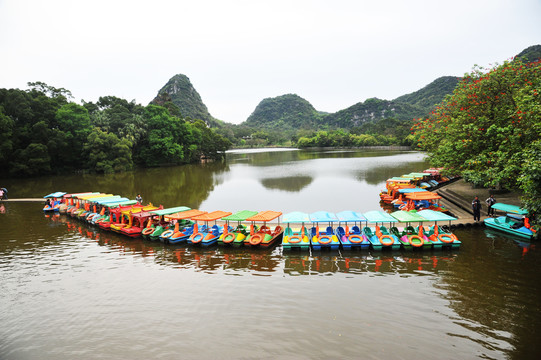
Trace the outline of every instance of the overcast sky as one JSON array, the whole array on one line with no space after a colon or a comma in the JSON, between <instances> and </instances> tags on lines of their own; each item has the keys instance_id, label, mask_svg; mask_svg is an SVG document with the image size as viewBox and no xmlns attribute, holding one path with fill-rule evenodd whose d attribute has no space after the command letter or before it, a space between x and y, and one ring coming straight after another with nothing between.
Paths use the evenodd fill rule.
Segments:
<instances>
[{"instance_id":1,"label":"overcast sky","mask_svg":"<svg viewBox=\"0 0 541 360\"><path fill-rule=\"evenodd\" d=\"M53 86L70 90L77 101L97 101L100 96L113 95L147 105L170 78L179 73L187 75L214 117L231 123L240 123L248 117L262 99L294 92L309 101L318 111L334 112L373 97L389 100L417 90L443 75L462 76L476 64L487 66L510 58L530 45L541 44L541 0L458 0L450 1L428 0L317 1L311 0L234 1L230 0L151 0L147 1L83 0L0 0L0 88L27 88L27 82L41 81Z\"/></svg>"}]
</instances>

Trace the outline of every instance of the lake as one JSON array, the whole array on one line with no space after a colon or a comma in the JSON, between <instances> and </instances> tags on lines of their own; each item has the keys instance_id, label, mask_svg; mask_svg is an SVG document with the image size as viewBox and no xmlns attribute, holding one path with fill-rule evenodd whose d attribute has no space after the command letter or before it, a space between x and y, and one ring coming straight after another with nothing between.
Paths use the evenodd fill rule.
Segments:
<instances>
[{"instance_id":1,"label":"lake","mask_svg":"<svg viewBox=\"0 0 541 360\"><path fill-rule=\"evenodd\" d=\"M69 217L44 215L41 203L4 203L5 211L0 217L0 359L330 359L539 359L541 350L538 338L541 330L541 257L534 243L526 243L480 226L454 230L463 245L458 251L357 251L283 252L280 246L265 250L238 249L219 247L201 248L166 245L103 231ZM387 178L429 167L421 153L389 150L339 151L283 150L229 151L226 162L140 170L125 174L105 175L71 175L29 179L4 179L0 185L7 187L11 198L38 197L56 191L103 191L133 197L140 192L146 201L167 207L183 205L204 210L225 210L330 211L355 210L360 212L379 209L379 193Z\"/></svg>"}]
</instances>

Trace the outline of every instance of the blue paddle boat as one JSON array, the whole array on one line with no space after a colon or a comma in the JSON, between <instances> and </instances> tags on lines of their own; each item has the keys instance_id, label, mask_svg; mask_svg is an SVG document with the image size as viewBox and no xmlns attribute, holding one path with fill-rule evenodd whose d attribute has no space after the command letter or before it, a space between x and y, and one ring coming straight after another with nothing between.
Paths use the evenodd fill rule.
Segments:
<instances>
[{"instance_id":1,"label":"blue paddle boat","mask_svg":"<svg viewBox=\"0 0 541 360\"><path fill-rule=\"evenodd\" d=\"M338 222L338 219L334 213L323 211L318 211L309 215L311 222L316 225L311 228L311 245L314 250L319 250L323 248L328 248L332 250L338 250L340 246L340 242L335 234L333 227L333 222ZM320 230L319 223L327 223L328 225L324 230Z\"/></svg>"},{"instance_id":2,"label":"blue paddle boat","mask_svg":"<svg viewBox=\"0 0 541 360\"><path fill-rule=\"evenodd\" d=\"M525 239L532 239L536 233L530 227L528 215L528 211L517 206L501 203L497 203L492 206L493 209L505 212L508 214L494 218L488 218L484 220L485 225L490 228L505 232Z\"/></svg>"},{"instance_id":3,"label":"blue paddle boat","mask_svg":"<svg viewBox=\"0 0 541 360\"><path fill-rule=\"evenodd\" d=\"M369 249L370 243L367 239L363 237L361 230L362 222L366 222L366 218L361 213L352 211L343 211L336 214L339 221L339 226L336 228L335 232L344 250L349 250L354 248L365 249ZM349 228L348 223L354 223L351 229ZM345 228L340 224L345 222Z\"/></svg>"},{"instance_id":4,"label":"blue paddle boat","mask_svg":"<svg viewBox=\"0 0 541 360\"><path fill-rule=\"evenodd\" d=\"M283 250L293 250L291 249L310 250L310 242L308 230L304 223L310 222L310 218L307 213L299 212L291 212L283 216L283 222L288 224L284 232L282 240L282 246ZM290 224L300 224L301 226L297 228L292 228Z\"/></svg>"}]
</instances>

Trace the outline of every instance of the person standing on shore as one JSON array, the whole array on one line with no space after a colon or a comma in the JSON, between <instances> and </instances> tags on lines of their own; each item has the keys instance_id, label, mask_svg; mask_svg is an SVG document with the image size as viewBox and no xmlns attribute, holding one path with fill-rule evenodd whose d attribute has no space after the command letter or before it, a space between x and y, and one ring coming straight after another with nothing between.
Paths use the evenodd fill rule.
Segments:
<instances>
[{"instance_id":1,"label":"person standing on shore","mask_svg":"<svg viewBox=\"0 0 541 360\"><path fill-rule=\"evenodd\" d=\"M485 200L486 203L488 207L487 214L487 216L491 216L494 215L494 209L491 207L496 203L496 199L493 197L495 196L491 194L490 197Z\"/></svg>"},{"instance_id":2,"label":"person standing on shore","mask_svg":"<svg viewBox=\"0 0 541 360\"><path fill-rule=\"evenodd\" d=\"M481 203L477 195L472 202L472 207L474 219L474 221L480 221L481 205Z\"/></svg>"}]
</instances>

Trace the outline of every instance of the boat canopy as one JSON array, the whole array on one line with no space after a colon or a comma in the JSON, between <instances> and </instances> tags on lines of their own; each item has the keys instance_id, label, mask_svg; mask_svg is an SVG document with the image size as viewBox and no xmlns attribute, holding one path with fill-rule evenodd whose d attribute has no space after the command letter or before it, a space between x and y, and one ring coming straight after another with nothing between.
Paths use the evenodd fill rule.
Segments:
<instances>
[{"instance_id":1,"label":"boat canopy","mask_svg":"<svg viewBox=\"0 0 541 360\"><path fill-rule=\"evenodd\" d=\"M66 194L66 192L55 192L50 194L49 194L43 197L44 198L59 198Z\"/></svg>"},{"instance_id":2,"label":"boat canopy","mask_svg":"<svg viewBox=\"0 0 541 360\"><path fill-rule=\"evenodd\" d=\"M206 213L196 216L192 217L192 220L199 221L203 221L207 222L210 221L214 221L230 215L232 214L231 212L219 211L214 211L210 213Z\"/></svg>"},{"instance_id":3,"label":"boat canopy","mask_svg":"<svg viewBox=\"0 0 541 360\"><path fill-rule=\"evenodd\" d=\"M522 215L524 215L528 214L528 211L517 206L508 204L501 203L497 203L493 205L492 204L492 208L498 210L511 213Z\"/></svg>"},{"instance_id":4,"label":"boat canopy","mask_svg":"<svg viewBox=\"0 0 541 360\"><path fill-rule=\"evenodd\" d=\"M336 214L336 215L339 221L344 222L359 222L366 221L366 219L363 215L362 213L351 211L343 211Z\"/></svg>"},{"instance_id":5,"label":"boat canopy","mask_svg":"<svg viewBox=\"0 0 541 360\"><path fill-rule=\"evenodd\" d=\"M77 199L82 200L87 200L95 198L100 198L113 196L113 194L98 193L98 194L83 195L77 196L76 197Z\"/></svg>"},{"instance_id":6,"label":"boat canopy","mask_svg":"<svg viewBox=\"0 0 541 360\"><path fill-rule=\"evenodd\" d=\"M420 178L427 176L428 176L430 175L424 172L412 172L407 175L411 175L415 177L422 177Z\"/></svg>"},{"instance_id":7,"label":"boat canopy","mask_svg":"<svg viewBox=\"0 0 541 360\"><path fill-rule=\"evenodd\" d=\"M451 216L441 212L442 211L436 211L428 209L423 210L419 211L416 213L421 216L427 220L436 222L437 221L450 221L457 220L457 218Z\"/></svg>"},{"instance_id":8,"label":"boat canopy","mask_svg":"<svg viewBox=\"0 0 541 360\"><path fill-rule=\"evenodd\" d=\"M334 213L323 211L319 211L317 212L311 213L309 216L311 221L315 223L322 222L336 222L339 220L338 219Z\"/></svg>"},{"instance_id":9,"label":"boat canopy","mask_svg":"<svg viewBox=\"0 0 541 360\"><path fill-rule=\"evenodd\" d=\"M140 212L133 213L130 215L134 218L147 218L154 215L149 211L138 211Z\"/></svg>"},{"instance_id":10,"label":"boat canopy","mask_svg":"<svg viewBox=\"0 0 541 360\"><path fill-rule=\"evenodd\" d=\"M189 210L163 216L167 219L172 220L178 220L187 219L207 213L208 212L204 211L192 209L193 210Z\"/></svg>"},{"instance_id":11,"label":"boat canopy","mask_svg":"<svg viewBox=\"0 0 541 360\"><path fill-rule=\"evenodd\" d=\"M228 216L227 216L221 219L223 220L230 221L244 221L248 218L249 218L258 214L258 212L257 211L243 210Z\"/></svg>"},{"instance_id":12,"label":"boat canopy","mask_svg":"<svg viewBox=\"0 0 541 360\"><path fill-rule=\"evenodd\" d=\"M282 212L273 211L267 210L269 211L264 211L260 212L257 214L246 219L248 221L259 221L264 222L271 221L277 218L282 215Z\"/></svg>"},{"instance_id":13,"label":"boat canopy","mask_svg":"<svg viewBox=\"0 0 541 360\"><path fill-rule=\"evenodd\" d=\"M112 201L116 201L123 198L119 195L110 195L112 196L107 196L92 198L88 199L89 202L93 202L97 203L100 201L108 201L108 200ZM127 200L129 199L125 198L123 199Z\"/></svg>"},{"instance_id":14,"label":"boat canopy","mask_svg":"<svg viewBox=\"0 0 541 360\"><path fill-rule=\"evenodd\" d=\"M401 193L406 193L423 192L429 192L425 189L419 188L402 188L398 190Z\"/></svg>"},{"instance_id":15,"label":"boat canopy","mask_svg":"<svg viewBox=\"0 0 541 360\"><path fill-rule=\"evenodd\" d=\"M393 177L388 179L387 182L400 182L407 183L411 182L411 179L406 178L402 177Z\"/></svg>"},{"instance_id":16,"label":"boat canopy","mask_svg":"<svg viewBox=\"0 0 541 360\"><path fill-rule=\"evenodd\" d=\"M299 223L310 222L310 218L308 214L303 212L290 212L292 213L285 214L283 218L283 222L286 223Z\"/></svg>"},{"instance_id":17,"label":"boat canopy","mask_svg":"<svg viewBox=\"0 0 541 360\"><path fill-rule=\"evenodd\" d=\"M428 220L421 216L415 211L397 211L390 214L390 215L402 223L417 222L424 222Z\"/></svg>"},{"instance_id":18,"label":"boat canopy","mask_svg":"<svg viewBox=\"0 0 541 360\"><path fill-rule=\"evenodd\" d=\"M106 205L114 203L124 202L130 200L130 199L123 197L117 196L115 197L105 198L100 200L92 199L92 202L95 202L102 205Z\"/></svg>"},{"instance_id":19,"label":"boat canopy","mask_svg":"<svg viewBox=\"0 0 541 360\"><path fill-rule=\"evenodd\" d=\"M87 195L96 194L100 194L97 192L84 192L80 193L72 193L63 195L64 198L68 198L80 196Z\"/></svg>"},{"instance_id":20,"label":"boat canopy","mask_svg":"<svg viewBox=\"0 0 541 360\"><path fill-rule=\"evenodd\" d=\"M102 204L109 208L113 208L121 206L125 206L137 204L137 201L135 200L126 200L128 201L123 201L108 203Z\"/></svg>"},{"instance_id":21,"label":"boat canopy","mask_svg":"<svg viewBox=\"0 0 541 360\"><path fill-rule=\"evenodd\" d=\"M437 194L432 192L427 191L425 192L417 192L406 194L406 198L413 200L434 200L443 198L441 196Z\"/></svg>"},{"instance_id":22,"label":"boat canopy","mask_svg":"<svg viewBox=\"0 0 541 360\"><path fill-rule=\"evenodd\" d=\"M371 211L363 213L364 216L369 223L388 222L397 222L397 220L393 217L387 213L383 211L373 210L375 211Z\"/></svg>"},{"instance_id":23,"label":"boat canopy","mask_svg":"<svg viewBox=\"0 0 541 360\"><path fill-rule=\"evenodd\" d=\"M191 210L191 208L183 206L179 206L181 207L176 207L163 209L154 211L151 211L152 214L161 216L164 215L169 215L183 211Z\"/></svg>"}]
</instances>

